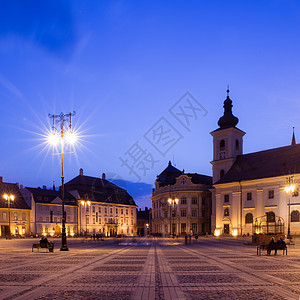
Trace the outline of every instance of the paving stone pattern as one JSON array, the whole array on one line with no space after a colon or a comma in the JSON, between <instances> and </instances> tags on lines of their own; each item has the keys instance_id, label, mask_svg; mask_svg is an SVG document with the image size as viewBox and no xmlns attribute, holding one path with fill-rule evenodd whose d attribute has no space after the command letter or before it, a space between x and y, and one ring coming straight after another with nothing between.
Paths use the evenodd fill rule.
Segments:
<instances>
[{"instance_id":1,"label":"paving stone pattern","mask_svg":"<svg viewBox=\"0 0 300 300\"><path fill-rule=\"evenodd\" d=\"M207 300L214 299L267 299L300 299L300 238L295 240L295 246L289 247L287 256L280 254L256 256L256 247L244 244L247 239L237 238L200 238L189 245L185 245L183 239L169 239L157 238L149 239L142 238L133 240L129 239L119 244L117 239L107 239L102 242L88 242L82 243L80 239L68 239L69 251L65 252L58 251L60 240L55 240L55 249L54 253L31 251L32 239L19 239L8 240L0 239L0 299L6 300L15 299L89 299L126 300L151 299L156 300L175 299L203 299Z\"/></svg>"}]
</instances>

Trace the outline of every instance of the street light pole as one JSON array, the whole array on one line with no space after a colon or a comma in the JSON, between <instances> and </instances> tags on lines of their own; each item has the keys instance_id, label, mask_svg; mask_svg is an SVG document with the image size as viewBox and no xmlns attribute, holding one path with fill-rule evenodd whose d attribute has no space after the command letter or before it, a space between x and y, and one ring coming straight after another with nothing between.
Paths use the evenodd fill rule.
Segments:
<instances>
[{"instance_id":1,"label":"street light pole","mask_svg":"<svg viewBox=\"0 0 300 300\"><path fill-rule=\"evenodd\" d=\"M179 204L178 203L178 199L177 198L173 199L174 198L169 198L168 201L170 205L170 235L173 233L173 238L174 236L174 227L173 229L174 221L174 211L175 205ZM172 225L172 229L171 228L171 220L173 221ZM171 229L172 231L172 232L171 234ZM171 209L172 206L172 211ZM172 216L171 214L172 212Z\"/></svg>"},{"instance_id":2,"label":"street light pole","mask_svg":"<svg viewBox=\"0 0 300 300\"><path fill-rule=\"evenodd\" d=\"M291 221L290 208L290 204L291 192L293 193L295 189L295 187L292 183L293 176L290 177L289 176L287 180L288 186L285 187L285 190L288 194L288 238L290 238L290 225Z\"/></svg>"},{"instance_id":3,"label":"street light pole","mask_svg":"<svg viewBox=\"0 0 300 300\"><path fill-rule=\"evenodd\" d=\"M55 127L55 123L58 123L60 127L59 131L60 135L61 164L62 172L61 179L62 185L61 189L62 207L62 238L60 251L67 251L69 250L67 244L66 229L65 225L66 221L65 209L64 208L65 204L64 193L64 138L65 124L67 124L67 131L69 136L73 135L72 128L72 122L71 118L75 115L75 111L71 112L73 113L66 113L68 114L61 113L58 115L54 115L49 114L49 118L53 120L52 129L52 133L51 138L53 143L57 142L56 141L56 136L55 132L59 130ZM70 142L75 140L70 138Z\"/></svg>"},{"instance_id":4,"label":"street light pole","mask_svg":"<svg viewBox=\"0 0 300 300\"><path fill-rule=\"evenodd\" d=\"M91 202L88 200L83 200L82 199L81 204L84 208L85 210L85 216L86 230L86 236L87 234L87 226L88 228L87 219L87 213L86 215L87 206L90 206Z\"/></svg>"},{"instance_id":5,"label":"street light pole","mask_svg":"<svg viewBox=\"0 0 300 300\"><path fill-rule=\"evenodd\" d=\"M10 195L4 194L3 197L7 202L8 200L8 207L9 223L9 240L11 237L11 225L10 210L10 201L14 201L15 197L12 195L8 196Z\"/></svg>"}]
</instances>

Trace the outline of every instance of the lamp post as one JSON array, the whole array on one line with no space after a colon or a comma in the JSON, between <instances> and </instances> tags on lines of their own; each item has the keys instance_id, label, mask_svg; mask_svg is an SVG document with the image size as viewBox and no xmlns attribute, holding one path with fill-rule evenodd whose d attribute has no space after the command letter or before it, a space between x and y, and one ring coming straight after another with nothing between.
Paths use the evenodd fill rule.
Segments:
<instances>
[{"instance_id":1,"label":"lamp post","mask_svg":"<svg viewBox=\"0 0 300 300\"><path fill-rule=\"evenodd\" d=\"M290 238L290 226L291 220L290 209L290 205L291 193L293 193L295 189L295 185L294 187L292 180L293 182L293 175L292 177L288 177L287 182L288 185L285 188L285 190L288 195L288 238Z\"/></svg>"},{"instance_id":2,"label":"lamp post","mask_svg":"<svg viewBox=\"0 0 300 300\"><path fill-rule=\"evenodd\" d=\"M10 219L11 221L10 214L10 204L12 200L13 202L15 198L14 195L10 195L4 194L3 197L7 202L8 200L8 207L9 223L9 240L11 237L11 223Z\"/></svg>"},{"instance_id":3,"label":"lamp post","mask_svg":"<svg viewBox=\"0 0 300 300\"><path fill-rule=\"evenodd\" d=\"M86 230L86 236L87 234L87 218L86 209L89 205L90 207L91 202L88 200L81 200L81 205L84 207L85 211L85 216Z\"/></svg>"},{"instance_id":4,"label":"lamp post","mask_svg":"<svg viewBox=\"0 0 300 300\"><path fill-rule=\"evenodd\" d=\"M61 191L62 205L62 238L60 251L68 251L67 242L65 222L66 222L66 218L64 207L65 203L64 196L64 138L72 145L75 141L75 135L72 130L72 121L71 117L75 115L75 110L71 113L66 113L68 114L60 113L59 115L49 114L49 118L53 120L52 129L52 133L49 138L51 143L55 145L60 142L60 148L61 163L62 173L61 177L62 185ZM58 128L55 125L57 122ZM60 141L59 140L60 137Z\"/></svg>"},{"instance_id":5,"label":"lamp post","mask_svg":"<svg viewBox=\"0 0 300 300\"><path fill-rule=\"evenodd\" d=\"M175 205L179 204L178 203L178 199L177 198L173 199L175 198L169 198L168 200L170 207L170 231L170 235L173 235L174 238L174 227L173 229L174 222L174 211ZM173 223L171 223L172 222L173 220Z\"/></svg>"}]
</instances>

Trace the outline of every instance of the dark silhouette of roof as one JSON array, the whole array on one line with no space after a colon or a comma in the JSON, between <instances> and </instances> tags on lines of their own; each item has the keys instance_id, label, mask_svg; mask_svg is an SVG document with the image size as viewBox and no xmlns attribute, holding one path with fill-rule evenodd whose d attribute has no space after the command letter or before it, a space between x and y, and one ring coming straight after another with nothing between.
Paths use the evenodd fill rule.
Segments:
<instances>
[{"instance_id":1,"label":"dark silhouette of roof","mask_svg":"<svg viewBox=\"0 0 300 300\"><path fill-rule=\"evenodd\" d=\"M300 144L299 144L271 149L253 153L238 156L236 160L232 166L222 178L214 184L226 183L231 182L236 182L244 180L250 180L273 177L280 176L291 175L296 173L300 173Z\"/></svg>"},{"instance_id":2,"label":"dark silhouette of roof","mask_svg":"<svg viewBox=\"0 0 300 300\"><path fill-rule=\"evenodd\" d=\"M176 178L183 174L183 172L173 166L172 165L170 160L167 167L162 173L158 174L157 181L159 181L159 186L162 187L168 185L172 185L176 183Z\"/></svg>"},{"instance_id":3,"label":"dark silhouette of roof","mask_svg":"<svg viewBox=\"0 0 300 300\"><path fill-rule=\"evenodd\" d=\"M14 201L10 201L10 208L17 209L30 209L22 195L19 189L18 184L10 183L0 182L0 208L8 208L8 201L3 198L4 193L5 194L14 196Z\"/></svg>"},{"instance_id":4,"label":"dark silhouette of roof","mask_svg":"<svg viewBox=\"0 0 300 300\"><path fill-rule=\"evenodd\" d=\"M81 199L88 199L92 201L129 205L136 205L132 197L128 193L127 191L121 188L107 180L83 175L79 175L65 184L65 191L72 191L76 190L79 194Z\"/></svg>"},{"instance_id":5,"label":"dark silhouette of roof","mask_svg":"<svg viewBox=\"0 0 300 300\"><path fill-rule=\"evenodd\" d=\"M145 220L149 220L150 214L150 210L148 209L144 209L146 210L138 210L137 213L137 218L138 220L142 219Z\"/></svg>"},{"instance_id":6,"label":"dark silhouette of roof","mask_svg":"<svg viewBox=\"0 0 300 300\"><path fill-rule=\"evenodd\" d=\"M188 176L192 178L191 179L192 183L197 184L203 184L211 186L212 184L212 177L210 176L202 175L195 173L184 173L184 171L181 171L173 166L172 165L170 161L166 169L159 175L158 175L157 179L159 182L159 186L161 187L169 185L174 185L176 182L176 178L183 174Z\"/></svg>"},{"instance_id":7,"label":"dark silhouette of roof","mask_svg":"<svg viewBox=\"0 0 300 300\"><path fill-rule=\"evenodd\" d=\"M27 187L25 188L33 194L34 201L37 203L52 203L52 201L58 197L61 199L61 190L57 191L58 190L47 189L43 189L39 187L37 188L33 188ZM66 191L64 192L64 196L65 204L68 205L76 205L77 203L76 198L72 195Z\"/></svg>"}]
</instances>

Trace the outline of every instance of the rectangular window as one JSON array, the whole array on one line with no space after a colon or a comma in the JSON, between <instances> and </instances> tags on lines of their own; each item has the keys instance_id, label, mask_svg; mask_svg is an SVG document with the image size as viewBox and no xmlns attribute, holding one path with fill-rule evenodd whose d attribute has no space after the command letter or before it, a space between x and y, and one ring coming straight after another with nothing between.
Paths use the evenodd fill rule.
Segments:
<instances>
[{"instance_id":1,"label":"rectangular window","mask_svg":"<svg viewBox=\"0 0 300 300\"><path fill-rule=\"evenodd\" d=\"M274 197L274 190L269 190L268 193L268 197L269 199L273 199Z\"/></svg>"},{"instance_id":2,"label":"rectangular window","mask_svg":"<svg viewBox=\"0 0 300 300\"><path fill-rule=\"evenodd\" d=\"M133 225L133 220L131 220L131 225Z\"/></svg>"},{"instance_id":3,"label":"rectangular window","mask_svg":"<svg viewBox=\"0 0 300 300\"><path fill-rule=\"evenodd\" d=\"M107 218L106 219L105 217L104 222L107 223Z\"/></svg>"},{"instance_id":4,"label":"rectangular window","mask_svg":"<svg viewBox=\"0 0 300 300\"><path fill-rule=\"evenodd\" d=\"M194 209L192 211L192 217L197 217L198 213L198 210Z\"/></svg>"},{"instance_id":5,"label":"rectangular window","mask_svg":"<svg viewBox=\"0 0 300 300\"><path fill-rule=\"evenodd\" d=\"M26 213L22 213L22 221L26 221Z\"/></svg>"},{"instance_id":6,"label":"rectangular window","mask_svg":"<svg viewBox=\"0 0 300 300\"><path fill-rule=\"evenodd\" d=\"M116 208L116 214L118 214L118 208Z\"/></svg>"},{"instance_id":7,"label":"rectangular window","mask_svg":"<svg viewBox=\"0 0 300 300\"><path fill-rule=\"evenodd\" d=\"M98 222L98 212L96 212L96 222Z\"/></svg>"},{"instance_id":8,"label":"rectangular window","mask_svg":"<svg viewBox=\"0 0 300 300\"><path fill-rule=\"evenodd\" d=\"M123 209L121 209L121 214L123 214Z\"/></svg>"},{"instance_id":9,"label":"rectangular window","mask_svg":"<svg viewBox=\"0 0 300 300\"><path fill-rule=\"evenodd\" d=\"M99 212L100 214L101 212L101 208L100 206L98 210Z\"/></svg>"},{"instance_id":10,"label":"rectangular window","mask_svg":"<svg viewBox=\"0 0 300 300\"><path fill-rule=\"evenodd\" d=\"M126 225L128 225L128 219L126 219L125 223L126 221Z\"/></svg>"},{"instance_id":11,"label":"rectangular window","mask_svg":"<svg viewBox=\"0 0 300 300\"><path fill-rule=\"evenodd\" d=\"M181 200L181 204L184 205L186 204L186 197L182 197Z\"/></svg>"},{"instance_id":12,"label":"rectangular window","mask_svg":"<svg viewBox=\"0 0 300 300\"><path fill-rule=\"evenodd\" d=\"M126 209L126 215L128 215L128 209Z\"/></svg>"},{"instance_id":13,"label":"rectangular window","mask_svg":"<svg viewBox=\"0 0 300 300\"><path fill-rule=\"evenodd\" d=\"M95 224L95 218L93 216L93 224Z\"/></svg>"},{"instance_id":14,"label":"rectangular window","mask_svg":"<svg viewBox=\"0 0 300 300\"><path fill-rule=\"evenodd\" d=\"M184 235L186 234L186 223L181 223L181 234Z\"/></svg>"},{"instance_id":15,"label":"rectangular window","mask_svg":"<svg viewBox=\"0 0 300 300\"><path fill-rule=\"evenodd\" d=\"M5 212L3 212L2 217L3 217L3 221L6 221L7 219L7 213Z\"/></svg>"},{"instance_id":16,"label":"rectangular window","mask_svg":"<svg viewBox=\"0 0 300 300\"><path fill-rule=\"evenodd\" d=\"M48 227L45 227L45 233L48 233Z\"/></svg>"},{"instance_id":17,"label":"rectangular window","mask_svg":"<svg viewBox=\"0 0 300 300\"><path fill-rule=\"evenodd\" d=\"M131 210L131 216L133 216L134 212L133 214L133 210Z\"/></svg>"},{"instance_id":18,"label":"rectangular window","mask_svg":"<svg viewBox=\"0 0 300 300\"><path fill-rule=\"evenodd\" d=\"M101 224L101 218L99 218L99 224Z\"/></svg>"},{"instance_id":19,"label":"rectangular window","mask_svg":"<svg viewBox=\"0 0 300 300\"><path fill-rule=\"evenodd\" d=\"M192 223L192 228L193 234L197 234L198 232L198 223Z\"/></svg>"},{"instance_id":20,"label":"rectangular window","mask_svg":"<svg viewBox=\"0 0 300 300\"><path fill-rule=\"evenodd\" d=\"M95 206L93 204L92 208L92 212L95 213Z\"/></svg>"},{"instance_id":21,"label":"rectangular window","mask_svg":"<svg viewBox=\"0 0 300 300\"><path fill-rule=\"evenodd\" d=\"M181 210L181 217L186 217L186 210Z\"/></svg>"},{"instance_id":22,"label":"rectangular window","mask_svg":"<svg viewBox=\"0 0 300 300\"><path fill-rule=\"evenodd\" d=\"M249 192L247 194L247 198L248 202L250 200L252 200L252 194L253 193Z\"/></svg>"},{"instance_id":23,"label":"rectangular window","mask_svg":"<svg viewBox=\"0 0 300 300\"><path fill-rule=\"evenodd\" d=\"M224 197L224 202L229 202L229 194L225 194Z\"/></svg>"},{"instance_id":24,"label":"rectangular window","mask_svg":"<svg viewBox=\"0 0 300 300\"><path fill-rule=\"evenodd\" d=\"M193 197L192 200L192 204L196 205L197 203L198 205L198 199L195 197Z\"/></svg>"},{"instance_id":25,"label":"rectangular window","mask_svg":"<svg viewBox=\"0 0 300 300\"><path fill-rule=\"evenodd\" d=\"M110 209L110 214L114 213L113 212L113 209L111 207Z\"/></svg>"},{"instance_id":26,"label":"rectangular window","mask_svg":"<svg viewBox=\"0 0 300 300\"><path fill-rule=\"evenodd\" d=\"M18 213L16 212L14 212L14 220L17 221L18 219Z\"/></svg>"},{"instance_id":27,"label":"rectangular window","mask_svg":"<svg viewBox=\"0 0 300 300\"><path fill-rule=\"evenodd\" d=\"M86 224L89 224L89 218L90 217L86 216Z\"/></svg>"},{"instance_id":28,"label":"rectangular window","mask_svg":"<svg viewBox=\"0 0 300 300\"><path fill-rule=\"evenodd\" d=\"M105 214L107 214L107 207L105 207Z\"/></svg>"}]
</instances>

